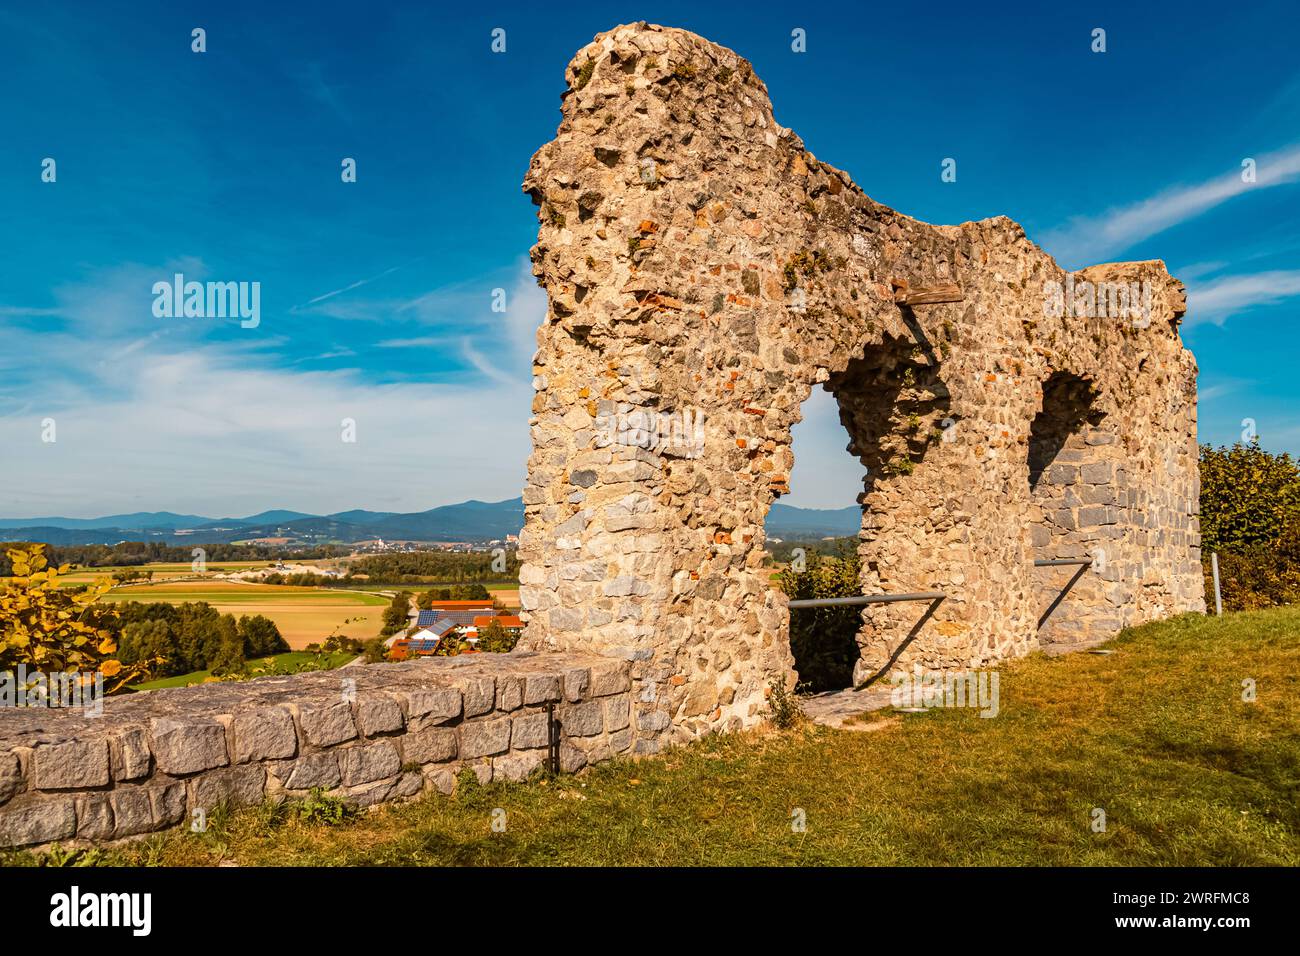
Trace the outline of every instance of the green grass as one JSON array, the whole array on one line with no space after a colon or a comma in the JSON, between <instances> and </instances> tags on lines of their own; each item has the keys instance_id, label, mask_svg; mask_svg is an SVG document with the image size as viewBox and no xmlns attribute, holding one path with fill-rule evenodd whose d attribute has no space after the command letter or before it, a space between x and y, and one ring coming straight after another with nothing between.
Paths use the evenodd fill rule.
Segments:
<instances>
[{"instance_id":1,"label":"green grass","mask_svg":"<svg viewBox=\"0 0 1300 956\"><path fill-rule=\"evenodd\" d=\"M452 798L432 796L407 805L387 806L333 826L311 825L289 807L268 805L223 815L202 835L178 831L94 854L93 863L211 865L227 860L246 865L468 864L653 865L1215 865L1300 864L1300 608L1213 618L1189 616L1128 631L1107 645L1114 654L1024 658L1001 668L1000 715L985 720L968 710L935 710L919 715L880 715L879 730L854 732L812 727L715 737L655 758L602 764L581 775L482 788L466 781ZM1106 832L1092 832L1092 811L1099 806L1107 815ZM1242 680L1256 681L1258 701L1242 702ZM507 812L505 832L490 828L495 807ZM794 811L806 813L806 832L792 832Z\"/></svg>"},{"instance_id":2,"label":"green grass","mask_svg":"<svg viewBox=\"0 0 1300 956\"><path fill-rule=\"evenodd\" d=\"M326 670L339 667L358 656L352 653L339 653L318 655L304 651L293 651L249 661L250 676L261 676L257 671L266 674L295 672L310 664L321 664L307 669ZM202 683L211 675L209 670L202 670L132 685L134 690L153 690L187 686Z\"/></svg>"}]
</instances>

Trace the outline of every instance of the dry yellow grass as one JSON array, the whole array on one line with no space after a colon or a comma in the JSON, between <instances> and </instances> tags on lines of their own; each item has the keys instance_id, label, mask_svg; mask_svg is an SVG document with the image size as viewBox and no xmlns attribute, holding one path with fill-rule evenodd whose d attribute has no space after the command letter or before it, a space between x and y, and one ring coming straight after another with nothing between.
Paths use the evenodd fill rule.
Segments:
<instances>
[{"instance_id":1,"label":"dry yellow grass","mask_svg":"<svg viewBox=\"0 0 1300 956\"><path fill-rule=\"evenodd\" d=\"M106 599L115 602L127 601L181 603L189 601L205 601L221 612L236 615L264 615L276 624L291 649L300 650L310 644L323 642L335 629L349 637L364 640L378 636L388 599L378 595L353 590L254 584L219 580L188 580L123 586L110 593Z\"/></svg>"}]
</instances>

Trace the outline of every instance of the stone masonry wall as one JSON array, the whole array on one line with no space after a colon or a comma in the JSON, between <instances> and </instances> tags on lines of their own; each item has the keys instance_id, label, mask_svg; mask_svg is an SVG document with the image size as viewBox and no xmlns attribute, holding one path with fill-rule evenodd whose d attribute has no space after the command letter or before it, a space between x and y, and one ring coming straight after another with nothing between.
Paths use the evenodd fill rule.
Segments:
<instances>
[{"instance_id":1,"label":"stone masonry wall","mask_svg":"<svg viewBox=\"0 0 1300 956\"><path fill-rule=\"evenodd\" d=\"M318 787L360 806L411 797L427 791L452 792L457 772L470 767L481 781L522 779L544 764L548 751L548 701L560 726L560 770L568 773L632 749L629 664L622 661L572 654L523 654L479 655L349 667L340 670L159 691L107 700L101 716L91 718L77 711L38 708L11 710L0 716L0 847L121 839L190 822L196 809L258 804L268 797L301 796Z\"/></svg>"},{"instance_id":2,"label":"stone masonry wall","mask_svg":"<svg viewBox=\"0 0 1300 956\"><path fill-rule=\"evenodd\" d=\"M761 721L772 681L794 684L785 598L767 580L763 525L772 502L790 489L791 431L813 386L831 389L865 473L861 549L864 593L942 590L950 595L920 627L924 606L899 602L864 609L858 679L892 666L978 667L1039 648L1038 617L1069 573L1033 567L1034 559L1106 554L1062 605L1046 637L1074 643L1097 640L1128 624L1201 608L1194 360L1178 339L1185 292L1158 261L1097 266L1069 276L1006 217L945 227L922 223L876 203L775 120L765 86L745 59L690 32L637 23L600 34L569 63L559 131L534 157L523 186L539 207L540 231L531 259L550 306L537 338L521 581L526 647L614 654L633 662L636 752ZM1030 486L1029 444L1047 382L1072 375L1094 391L1089 420L1057 450L1037 491ZM1054 311L1048 289L1105 282L1140 285L1148 308L1143 322L1117 316L1085 295Z\"/></svg>"}]
</instances>

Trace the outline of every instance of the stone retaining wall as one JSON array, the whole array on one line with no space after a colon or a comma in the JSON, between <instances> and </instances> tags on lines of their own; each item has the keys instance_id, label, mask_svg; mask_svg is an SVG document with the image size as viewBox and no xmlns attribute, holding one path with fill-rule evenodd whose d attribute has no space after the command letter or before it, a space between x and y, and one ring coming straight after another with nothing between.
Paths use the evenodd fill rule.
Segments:
<instances>
[{"instance_id":1,"label":"stone retaining wall","mask_svg":"<svg viewBox=\"0 0 1300 956\"><path fill-rule=\"evenodd\" d=\"M77 711L37 708L0 713L0 847L115 840L176 826L221 804L252 805L268 797L305 795L316 786L360 806L412 797L426 791L452 792L459 771L470 767L481 781L522 779L543 765L548 752L548 702L560 726L560 769L567 773L632 749L629 663L604 657L520 652L349 667L339 670L153 692L108 700L98 718Z\"/></svg>"}]
</instances>

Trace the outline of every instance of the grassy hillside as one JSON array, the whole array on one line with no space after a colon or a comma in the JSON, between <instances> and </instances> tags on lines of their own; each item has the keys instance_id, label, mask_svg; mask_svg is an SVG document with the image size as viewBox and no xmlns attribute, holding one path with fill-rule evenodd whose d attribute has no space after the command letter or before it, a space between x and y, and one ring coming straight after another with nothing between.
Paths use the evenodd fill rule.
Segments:
<instances>
[{"instance_id":1,"label":"grassy hillside","mask_svg":"<svg viewBox=\"0 0 1300 956\"><path fill-rule=\"evenodd\" d=\"M94 855L98 862L189 865L374 864L752 865L765 864L1043 865L1300 865L1300 610L1285 608L1218 619L1189 616L1128 631L1109 644L1112 655L1035 656L1002 667L999 716L985 720L970 710L935 710L922 714L879 714L857 732L810 727L718 737L654 758L601 765L582 775L481 788L464 778L456 796L382 808L333 826L305 822L293 806L270 806L217 815L206 835L176 832ZM505 832L491 831L493 809L507 812ZM1106 811L1106 832L1093 832L1094 808ZM1242 701L1244 680L1254 680L1257 701ZM806 815L806 832L793 832L792 813Z\"/></svg>"}]
</instances>

